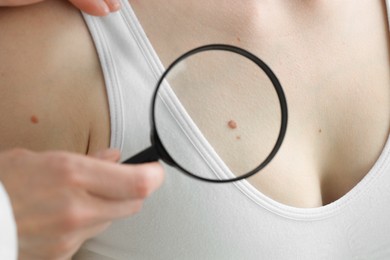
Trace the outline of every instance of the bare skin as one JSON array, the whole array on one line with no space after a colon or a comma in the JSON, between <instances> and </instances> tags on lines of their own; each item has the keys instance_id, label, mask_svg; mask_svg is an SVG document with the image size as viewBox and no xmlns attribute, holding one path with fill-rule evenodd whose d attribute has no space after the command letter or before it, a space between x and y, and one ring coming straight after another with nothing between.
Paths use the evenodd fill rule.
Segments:
<instances>
[{"instance_id":1,"label":"bare skin","mask_svg":"<svg viewBox=\"0 0 390 260\"><path fill-rule=\"evenodd\" d=\"M250 1L244 5L236 1L229 1L224 3L197 1L130 1L148 36L164 64L168 63L188 49L212 42L219 42L233 44L246 48L265 60L274 70L285 88L290 110L290 121L285 143L276 158L263 172L250 180L254 186L270 197L282 203L298 207L318 207L336 200L345 194L363 178L377 159L388 137L390 125L390 89L388 31L383 1L362 0L336 1ZM0 116L0 150L22 147L37 151L57 149L90 154L108 147L110 134L107 100L101 68L91 39L80 13L64 1L48 1L34 6L15 9L0 8L0 60L5 61L0 64L0 108L3 112ZM198 116L200 125L220 124L228 131L225 121L233 118L240 125L235 131L242 149L246 149L246 136L255 136L259 129L246 133L238 132L243 128L240 120L243 116L239 109L234 117L227 115L220 121L212 116L202 123L202 117ZM211 136L210 141L222 151L228 150L225 145L217 136ZM215 105L215 99L211 97L205 104ZM227 154L226 161L233 160L234 154ZM37 116L38 123L31 122L32 116ZM190 93L204 97L208 97L203 93Z\"/></svg>"},{"instance_id":2,"label":"bare skin","mask_svg":"<svg viewBox=\"0 0 390 260\"><path fill-rule=\"evenodd\" d=\"M357 1L247 1L245 5L235 1L212 2L196 1L186 1L185 5L178 0L165 1L151 0L142 2L130 1L144 29L161 60L166 65L186 50L205 44L218 42L237 45L251 51L266 61L278 76L286 92L290 115L287 136L279 154L264 171L250 179L251 183L265 194L282 203L298 207L316 207L333 202L353 188L368 172L380 155L389 134L390 124L390 93L389 38L384 1L361 0ZM248 110L243 102L236 105L234 110L219 111L205 117L193 110L191 114L209 140L229 164L237 155L230 150L244 151L254 156L252 161L257 161L256 155L263 152L261 143L253 144L257 135L273 136L275 129L265 133L264 127L258 128L251 126L250 120L246 123L250 126L247 131L240 131ZM217 103L220 98L200 89L186 88L189 108L192 100L203 100L201 107L227 107ZM233 117L240 126L234 134L241 136L239 142L233 137L229 143L221 132L230 133L224 122ZM224 89L216 93L229 92L237 101L237 92L227 91L225 83ZM215 133L206 130L217 129L219 124L221 131ZM254 117L258 110L251 110Z\"/></svg>"},{"instance_id":3,"label":"bare skin","mask_svg":"<svg viewBox=\"0 0 390 260\"><path fill-rule=\"evenodd\" d=\"M389 132L389 61L387 24L383 1L374 1L363 0L357 4L347 1L342 4L334 2L309 4L300 2L275 1L271 4L265 2L253 1L239 8L232 2L226 8L216 5L204 10L199 1L187 2L193 6L188 14L181 2L171 0L169 4L156 1L131 2L146 32L162 61L166 64L183 52L193 47L212 42L225 42L244 47L266 60L279 77L285 89L290 109L290 121L286 141L277 157L265 171L250 180L254 185L271 197L286 204L302 207L316 207L332 202L350 190L369 170L380 154ZM2 89L2 111L1 120L6 123L2 130L1 149L22 145L35 150L62 149L79 152L94 151L108 146L109 130L108 111L103 79L93 44L79 12L62 2L51 1L21 10L2 10L0 24L3 35L0 51L2 60L9 61L1 64ZM31 111L42 117L38 125L30 124ZM8 109L17 99L24 106L17 110ZM50 63L40 58L49 52L57 54L50 57ZM15 55L13 50L19 50L25 55ZM44 27L40 26L44 20L50 21ZM13 77L14 73L26 77ZM56 44L59 37L63 44ZM353 28L345 28L344 24L348 24ZM240 113L234 119L239 122ZM60 136L55 129L61 129ZM348 9L348 15L342 11ZM21 34L21 28L26 28Z\"/></svg>"},{"instance_id":4,"label":"bare skin","mask_svg":"<svg viewBox=\"0 0 390 260\"><path fill-rule=\"evenodd\" d=\"M110 132L108 110L103 80L94 48L79 12L65 1L49 1L39 4L15 8L0 8L0 30L2 34L0 44L3 48L0 52L0 56L3 61L0 66L1 123L0 168L0 179L10 197L18 230L19 259L70 259L85 240L95 236L109 226L112 221L119 218L128 217L139 211L144 200L161 185L163 178L163 170L160 164L155 163L133 166L116 164L120 156L118 151L107 150Z\"/></svg>"},{"instance_id":5,"label":"bare skin","mask_svg":"<svg viewBox=\"0 0 390 260\"><path fill-rule=\"evenodd\" d=\"M0 28L2 35L0 55L5 62L0 65L1 95L3 100L10 100L0 104L2 111L8 111L0 114L0 120L7 123L1 125L1 150L14 147L22 147L37 151L53 149L64 150L81 153L93 153L109 146L109 114L103 78L97 57L87 29L83 22L80 13L65 1L50 1L24 7L0 9ZM38 119L38 123L34 124L30 121L33 115ZM14 109L15 101L20 109ZM63 40L58 44L58 38Z\"/></svg>"}]
</instances>

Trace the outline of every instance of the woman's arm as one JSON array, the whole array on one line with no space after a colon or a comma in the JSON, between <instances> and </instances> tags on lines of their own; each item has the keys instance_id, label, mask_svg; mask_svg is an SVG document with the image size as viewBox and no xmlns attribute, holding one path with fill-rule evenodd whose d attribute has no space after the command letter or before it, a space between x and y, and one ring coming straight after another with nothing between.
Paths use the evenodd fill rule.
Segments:
<instances>
[{"instance_id":1,"label":"woman's arm","mask_svg":"<svg viewBox=\"0 0 390 260\"><path fill-rule=\"evenodd\" d=\"M15 147L22 147L38 151L51 149L71 151L81 153L91 153L109 146L109 121L108 108L104 82L98 58L89 32L79 11L65 1L59 0L52 0L33 5L15 8L0 8L0 121L0 150Z\"/></svg>"},{"instance_id":2,"label":"woman's arm","mask_svg":"<svg viewBox=\"0 0 390 260\"><path fill-rule=\"evenodd\" d=\"M163 171L159 163L134 166L116 164L120 153L109 151L92 158L84 154L92 154L109 146L109 115L104 83L99 62L90 36L79 11L72 7L68 2L60 0L52 0L29 6L14 8L0 8L0 181L8 194L17 226L19 249L19 259L69 259L85 240L99 233L115 219L132 215L139 210L144 199L148 196L162 183ZM0 204L0 222L5 224L4 210ZM15 240L12 240L13 248L10 253L15 254ZM7 230L0 230L0 236L7 235ZM57 152L48 150L65 150L69 152ZM29 149L14 149L20 147ZM4 207L10 209L9 205Z\"/></svg>"}]
</instances>

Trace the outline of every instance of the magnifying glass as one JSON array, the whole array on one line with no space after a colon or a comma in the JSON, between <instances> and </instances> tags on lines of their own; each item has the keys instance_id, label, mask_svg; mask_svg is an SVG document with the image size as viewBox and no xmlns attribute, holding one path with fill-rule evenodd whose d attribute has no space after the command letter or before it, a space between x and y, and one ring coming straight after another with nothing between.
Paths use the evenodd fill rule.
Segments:
<instances>
[{"instance_id":1,"label":"magnifying glass","mask_svg":"<svg viewBox=\"0 0 390 260\"><path fill-rule=\"evenodd\" d=\"M178 58L167 68L158 81L153 95L151 107L151 146L123 162L127 164L143 163L161 160L186 174L199 180L216 183L224 183L238 181L256 174L269 164L279 150L281 146L286 133L288 117L287 103L283 89L276 76L268 66L259 58L244 49L234 46L222 44L210 44L193 49L185 53ZM188 151L190 142L180 142L189 134L185 132L188 128L197 133L215 155L226 164L229 170L229 174L211 176L193 166L191 155ZM167 108L174 117L177 125L176 130L171 130L172 120L166 120L166 114Z\"/></svg>"}]
</instances>

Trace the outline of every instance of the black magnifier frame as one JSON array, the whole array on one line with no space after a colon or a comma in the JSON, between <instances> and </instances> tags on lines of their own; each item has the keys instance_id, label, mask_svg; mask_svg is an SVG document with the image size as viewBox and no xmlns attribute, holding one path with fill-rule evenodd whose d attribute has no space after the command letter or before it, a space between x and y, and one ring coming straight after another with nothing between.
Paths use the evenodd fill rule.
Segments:
<instances>
[{"instance_id":1,"label":"black magnifier frame","mask_svg":"<svg viewBox=\"0 0 390 260\"><path fill-rule=\"evenodd\" d=\"M249 52L239 47L225 44L208 44L191 50L178 57L164 72L157 83L153 94L151 108L151 113L150 117L151 121L151 132L150 136L152 145L144 150L123 162L123 163L128 164L143 163L157 161L160 159L169 165L174 167L189 176L199 180L214 183L226 183L238 181L249 177L255 174L261 170L275 157L283 142L287 129L288 114L287 101L282 86L274 73L261 59ZM215 50L232 52L243 56L252 61L264 71L273 84L279 100L281 112L281 122L279 134L276 142L272 150L259 166L244 175L235 178L227 179L211 179L199 176L190 172L183 167L172 158L169 153L164 147L162 143L156 128L155 109L156 101L159 89L167 74L181 61L197 53L207 51L217 51Z\"/></svg>"}]
</instances>

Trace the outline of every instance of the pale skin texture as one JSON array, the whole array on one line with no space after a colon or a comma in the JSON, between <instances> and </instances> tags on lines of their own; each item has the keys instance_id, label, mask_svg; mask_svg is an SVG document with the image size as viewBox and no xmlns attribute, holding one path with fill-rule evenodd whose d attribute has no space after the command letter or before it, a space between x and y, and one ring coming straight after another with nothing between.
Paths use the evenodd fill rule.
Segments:
<instances>
[{"instance_id":1,"label":"pale skin texture","mask_svg":"<svg viewBox=\"0 0 390 260\"><path fill-rule=\"evenodd\" d=\"M188 49L214 42L238 45L252 52L267 62L277 75L285 90L289 109L289 123L286 137L281 149L275 158L262 173L255 176L249 180L256 188L273 199L291 206L302 207L317 207L331 203L346 194L366 175L378 158L389 135L390 123L390 79L388 23L385 10L385 1L380 0L310 1L286 1L282 0L268 1L246 1L245 5L238 1L187 1L184 5L180 0L163 1L154 0L138 2L130 1L148 37L165 66ZM185 103L195 106L191 114L209 140L225 157L227 162L233 162L237 155L234 151L244 151L256 161L256 154L263 152L261 142L255 144L257 135L273 135L274 130L269 131L251 126L251 120L247 121L249 131L242 132L244 125L241 121L248 116L244 101L234 104L234 111L211 113L206 117L196 112L198 106L213 111L225 105L219 103L218 93L230 93L233 101L237 94L225 87L213 96L207 88L205 92L186 87ZM224 123L232 118L239 124L229 143L221 132L231 133ZM221 131L207 131L220 126ZM235 135L240 135L240 142L236 140ZM251 153L254 145L258 150ZM252 117L257 114L253 109Z\"/></svg>"},{"instance_id":2,"label":"pale skin texture","mask_svg":"<svg viewBox=\"0 0 390 260\"><path fill-rule=\"evenodd\" d=\"M366 174L378 158L389 133L390 123L390 89L388 31L383 1L362 0L330 1L266 1L252 0L243 5L238 1L213 1L150 0L146 1L130 1L148 36L164 64L168 63L188 49L212 42L219 42L233 44L246 48L265 60L272 67L284 86L289 104L290 118L286 140L276 158L262 173L251 178L251 183L268 196L282 203L297 207L318 207L335 201L356 185ZM80 14L66 2L53 0L32 6L15 9L0 9L0 60L5 61L0 64L0 111L8 111L0 114L0 150L16 147L24 147L35 151L60 150L92 154L109 146L109 117L103 77L93 44ZM226 122L233 118L238 125L234 135L240 135L241 149L247 149L246 138L259 132L259 128L249 132L239 132L244 129L242 108L238 107L235 115L211 115L206 118L193 114L203 126L218 124L227 131ZM203 131L210 136L210 141L222 151L227 151L229 146L219 139L220 134L207 133L207 126ZM91 231L84 229L84 235L74 237L78 242L103 228L107 220L103 220ZM71 255L77 246L68 248L60 250L64 257ZM211 95L211 101L204 100L203 106L219 106ZM193 97L207 97L206 93L197 92L187 95ZM35 125L31 122L31 115L36 115L40 121ZM234 159L234 154L225 153L228 161ZM80 197L76 193L73 201L78 205ZM158 186L158 182L147 184L153 187ZM28 240L28 232L20 235ZM134 168L128 171L144 172ZM48 154L41 154L43 161Z\"/></svg>"},{"instance_id":3,"label":"pale skin texture","mask_svg":"<svg viewBox=\"0 0 390 260\"><path fill-rule=\"evenodd\" d=\"M7 112L1 113L1 138L3 142L0 146L0 180L6 189L11 200L18 231L19 259L70 259L85 240L96 235L108 227L113 220L133 215L141 209L144 200L163 183L163 170L160 164L155 163L133 166L126 166L117 164L121 154L115 150L107 150L109 143L109 129L107 104L99 66L85 27L73 22L75 16L80 18L80 14L65 2L47 1L51 2L16 8L0 8L0 30L3 36L0 40L3 49L0 54L4 61L0 67L0 92L3 100L13 100L14 105L2 103L2 109ZM70 41L61 43L71 46L69 50L61 50L71 54L69 61L64 60L65 56L50 56L45 67L42 62L50 51L50 44L44 39L54 40L62 36ZM76 61L74 55L78 55L86 61L84 69L78 66L73 69L66 67ZM96 102L101 103L93 108L97 114L92 117L90 113L75 112L72 108L82 111L92 109L90 105ZM30 38L31 42L24 42L28 49L10 45L11 41L18 42ZM17 58L22 53L26 54L25 58L32 59L33 64ZM12 75L21 75L24 70L33 77L24 74L22 82ZM50 26L54 20L63 22L64 27ZM73 92L64 91L70 86L85 90ZM74 30L67 36L63 34L66 27ZM73 37L88 41L72 42ZM15 104L19 104L20 110L13 109ZM44 97L47 91L55 94ZM39 28L43 30L42 34L35 30ZM61 12L52 12L55 7ZM80 70L88 77L81 76ZM73 52L80 48L80 53ZM32 84L27 83L29 77ZM35 70L35 65L41 68Z\"/></svg>"}]
</instances>

